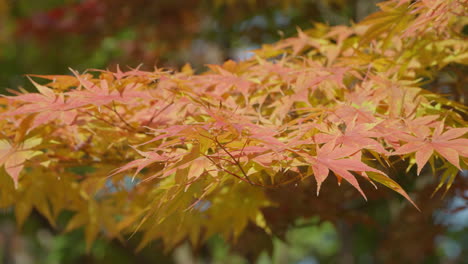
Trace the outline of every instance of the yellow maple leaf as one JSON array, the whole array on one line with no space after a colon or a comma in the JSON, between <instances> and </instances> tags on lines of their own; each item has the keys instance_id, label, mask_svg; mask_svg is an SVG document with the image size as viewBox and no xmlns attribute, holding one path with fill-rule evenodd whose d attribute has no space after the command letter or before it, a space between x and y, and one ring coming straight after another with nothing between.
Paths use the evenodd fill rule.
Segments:
<instances>
[{"instance_id":1,"label":"yellow maple leaf","mask_svg":"<svg viewBox=\"0 0 468 264\"><path fill-rule=\"evenodd\" d=\"M42 138L37 137L33 137L28 139L21 143L12 145L8 140L0 140L0 166L4 166L5 170L9 176L14 180L15 186L17 186L19 175L22 170L24 166L24 162L38 155L43 153L32 149L42 143Z\"/></svg>"}]
</instances>

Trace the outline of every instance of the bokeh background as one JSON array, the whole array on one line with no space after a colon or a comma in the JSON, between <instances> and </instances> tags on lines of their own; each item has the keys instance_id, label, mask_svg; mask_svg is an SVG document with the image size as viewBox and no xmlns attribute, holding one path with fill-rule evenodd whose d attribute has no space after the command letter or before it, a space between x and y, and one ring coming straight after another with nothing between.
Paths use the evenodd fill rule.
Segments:
<instances>
[{"instance_id":1,"label":"bokeh background","mask_svg":"<svg viewBox=\"0 0 468 264\"><path fill-rule=\"evenodd\" d=\"M24 74L70 74L69 68L81 71L94 68L115 70L118 64L122 69L139 67L149 71L155 67L178 69L188 62L198 72L204 71L207 64L218 64L228 59L241 60L251 55L248 51L296 34L298 28L306 29L321 23L333 25L343 24L348 25L377 10L377 0L156 0L0 0L0 93L5 94L9 89L32 88ZM324 205L316 200L291 194L284 190L269 193L273 199L291 199L291 207L266 210L265 214L278 215L278 224L285 231L272 241L253 226L235 245L230 246L216 236L204 247L194 250L187 244L182 244L172 252L164 252L161 243L155 242L140 252L134 252L138 237L122 241L97 240L90 252L86 252L83 231L79 230L64 234L59 226L70 216L62 215L57 228L52 228L40 214L34 212L20 231L16 226L11 208L0 211L0 263L10 264L106 263L118 264L123 263L293 263L304 264L327 263L377 263L381 260L403 259L410 262L392 262L395 263L468 263L468 173L461 173L450 190L442 198L442 191L431 197L439 179L430 175L422 175L416 178L414 170L404 175L396 175L398 181L406 190L410 190L424 212L420 213L393 194L364 204L355 215L341 215L333 210L333 204L344 201L330 201ZM342 217L343 221L333 226L328 220L332 217ZM250 241L248 249L242 241Z\"/></svg>"},{"instance_id":2,"label":"bokeh background","mask_svg":"<svg viewBox=\"0 0 468 264\"><path fill-rule=\"evenodd\" d=\"M240 59L246 56L246 50L257 48L266 43L271 43L296 33L297 28L311 28L315 22L334 24L348 24L352 21L358 21L376 9L376 0L183 0L99 0L0 0L0 89L11 88L27 85L27 81L22 75L27 73L44 74L67 74L69 67L81 71L91 68L113 68L117 65L135 67L142 65L142 69L150 70L156 65L160 67L179 67L188 62L196 69L203 70L205 64L221 63L227 59Z\"/></svg>"}]
</instances>

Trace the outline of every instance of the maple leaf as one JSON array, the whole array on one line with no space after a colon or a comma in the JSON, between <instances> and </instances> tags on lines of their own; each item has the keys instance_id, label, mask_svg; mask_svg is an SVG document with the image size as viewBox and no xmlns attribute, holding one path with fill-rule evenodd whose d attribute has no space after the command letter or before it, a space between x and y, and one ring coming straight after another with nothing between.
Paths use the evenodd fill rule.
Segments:
<instances>
[{"instance_id":1,"label":"maple leaf","mask_svg":"<svg viewBox=\"0 0 468 264\"><path fill-rule=\"evenodd\" d=\"M37 114L34 119L29 131L52 120L61 120L68 125L72 124L76 117L77 111L72 109L78 106L65 101L64 94L62 93L56 94L53 90L46 86L37 83L30 79L32 83L37 89L39 93L20 94L16 96L4 96L9 99L26 103L16 109L0 114L4 116L10 116L26 114Z\"/></svg>"},{"instance_id":2,"label":"maple leaf","mask_svg":"<svg viewBox=\"0 0 468 264\"><path fill-rule=\"evenodd\" d=\"M441 182L450 187L468 152L468 139L464 138L466 122L462 117L468 108L420 88L423 84L444 91L453 85L458 91L454 98L460 97L463 78L455 65L450 65L449 74L441 70L451 62L461 62L467 57L465 41L461 37L464 22L454 16L462 13L462 0L393 0L380 4L382 12L376 13L357 25L333 27L316 24L314 29L263 48L254 58L238 63L229 61L219 66L209 64L210 72L197 74L187 65L180 73L159 69L149 72L133 69L129 72L98 70L73 76L34 76L51 80L47 85L34 84L39 92L0 99L0 121L0 204L1 208L14 206L18 224L24 222L34 208L52 223L62 210L74 212L65 231L83 226L88 249L100 233L119 238L141 221L142 246L158 238L167 246L175 247L188 238L195 247L197 242L204 242L212 235L218 234L234 240L251 231L250 224L256 224L269 234L289 225L300 217L310 217L308 210L273 211L274 217L268 216L261 207L291 207L291 201L309 199L310 187L300 183L305 170L317 180L317 195L331 170L341 184L343 177L365 197L357 178L361 176L371 183L378 182L397 192L414 204L401 186L367 161L374 160L385 166L390 163L388 149L394 149L393 155L415 155L419 173L428 159L432 162L434 152L445 161ZM142 174L132 188L125 188L120 179L132 178L122 174L105 180L110 173ZM340 197L328 197L327 206L322 206L326 215L342 208ZM27 134L34 128L34 135L49 138L50 146ZM328 220L347 221L352 214L340 214ZM93 168L82 175L68 170L83 167ZM116 117L133 129L119 129ZM272 188L293 182L298 184L293 188ZM132 155L132 148L146 145L143 149ZM18 191L13 185L23 173ZM447 128L439 120L447 116ZM288 222L276 222L286 214ZM133 159L125 165L122 160Z\"/></svg>"},{"instance_id":3,"label":"maple leaf","mask_svg":"<svg viewBox=\"0 0 468 264\"><path fill-rule=\"evenodd\" d=\"M32 149L42 143L42 139L37 137L32 137L19 144L10 144L10 142L6 140L0 140L0 166L3 165L6 171L10 176L13 180L16 187L18 182L20 172L21 172L24 166L24 162L43 153L41 152Z\"/></svg>"},{"instance_id":4,"label":"maple leaf","mask_svg":"<svg viewBox=\"0 0 468 264\"><path fill-rule=\"evenodd\" d=\"M151 164L158 162L166 162L171 158L164 155L161 155L155 152L156 151L151 151L147 152L141 151L133 147L134 150L144 157L144 158L132 161L117 169L111 174L108 176L112 176L127 170L134 168L136 168L136 170L133 176L134 179L138 173L146 167Z\"/></svg>"},{"instance_id":5,"label":"maple leaf","mask_svg":"<svg viewBox=\"0 0 468 264\"><path fill-rule=\"evenodd\" d=\"M325 143L330 141L334 141L338 144L341 144L348 147L361 149L364 148L375 150L381 153L387 153L383 146L373 138L377 138L381 135L372 129L379 123L370 124L372 123L362 123L356 124L357 115L351 122L345 122L340 124L336 126L331 126L324 127L321 123L321 126L316 127L320 129L326 133L321 133L314 135L314 141L319 144Z\"/></svg>"},{"instance_id":6,"label":"maple leaf","mask_svg":"<svg viewBox=\"0 0 468 264\"><path fill-rule=\"evenodd\" d=\"M328 176L330 170L335 173L336 176L341 177L348 181L351 185L357 189L367 201L366 197L354 175L350 173L350 171L361 172L373 172L387 176L386 174L365 164L359 160L355 159L349 157L359 152L360 148L342 146L342 147L336 146L334 141L330 141L323 145L322 147L317 149L317 156L312 156L303 152L299 152L306 160L310 162L315 177L317 181L317 196L319 193L321 185Z\"/></svg>"},{"instance_id":7,"label":"maple leaf","mask_svg":"<svg viewBox=\"0 0 468 264\"><path fill-rule=\"evenodd\" d=\"M63 209L67 207L75 194L70 186L72 177L68 177L64 175L60 177L50 172L49 168L43 167L36 167L23 176L21 188L19 188L15 191L17 195L16 199L15 214L17 223L20 228L24 223L27 220L33 209L35 209L45 217L51 225L55 227L55 219Z\"/></svg>"},{"instance_id":8,"label":"maple leaf","mask_svg":"<svg viewBox=\"0 0 468 264\"><path fill-rule=\"evenodd\" d=\"M397 148L392 154L395 155L401 155L416 152L415 157L418 168L417 172L419 176L422 169L434 152L435 151L456 167L461 170L459 162L459 156L468 157L468 139L463 138L459 138L468 132L468 128L450 128L444 132L444 123L442 120L434 130L431 137L429 129L418 129L415 136L408 134L401 139L408 142L402 146Z\"/></svg>"},{"instance_id":9,"label":"maple leaf","mask_svg":"<svg viewBox=\"0 0 468 264\"><path fill-rule=\"evenodd\" d=\"M298 36L296 37L289 38L279 43L277 46L278 49L283 49L287 47L291 47L292 49L292 54L295 55L299 54L304 48L311 47L318 49L321 47L320 43L307 35L299 28L297 28L298 34Z\"/></svg>"},{"instance_id":10,"label":"maple leaf","mask_svg":"<svg viewBox=\"0 0 468 264\"><path fill-rule=\"evenodd\" d=\"M39 78L51 80L51 82L46 85L46 86L54 88L62 91L67 89L71 87L74 87L79 85L79 81L73 76L67 75L42 75L30 74L27 76L37 77Z\"/></svg>"},{"instance_id":11,"label":"maple leaf","mask_svg":"<svg viewBox=\"0 0 468 264\"><path fill-rule=\"evenodd\" d=\"M417 17L407 26L402 35L404 37L414 36L416 32L420 31L429 30L434 31L438 29L442 26L447 23L447 14L449 9L453 12L458 9L458 10L462 10L467 7L462 5L456 6L458 5L457 1L435 0L426 0L424 1L419 1L415 2L412 6L411 14L415 14ZM426 26L430 24L430 27Z\"/></svg>"},{"instance_id":12,"label":"maple leaf","mask_svg":"<svg viewBox=\"0 0 468 264\"><path fill-rule=\"evenodd\" d=\"M301 155L309 162L311 163L312 170L317 181L317 196L319 193L321 184L328 176L330 169L338 178L338 183L340 184L342 178L346 179L349 183L359 191L363 197L367 200L354 175L349 172L352 171L365 178L371 183L373 184L372 180L378 182L391 189L397 192L405 198L419 210L419 208L400 185L393 180L383 172L367 165L361 161L361 155L360 148L353 147L339 146L332 140L325 144L317 150L317 156L311 156L302 152L297 152Z\"/></svg>"},{"instance_id":13,"label":"maple leaf","mask_svg":"<svg viewBox=\"0 0 468 264\"><path fill-rule=\"evenodd\" d=\"M361 25L369 25L365 33L361 38L360 43L366 43L370 42L375 39L376 39L382 35L385 35L383 42L384 47L390 45L392 37L397 34L402 30L403 30L412 17L411 15L408 15L408 10L406 6L395 6L395 4L391 2L386 2L378 4L382 10L382 11L372 14L365 18L361 23Z\"/></svg>"},{"instance_id":14,"label":"maple leaf","mask_svg":"<svg viewBox=\"0 0 468 264\"><path fill-rule=\"evenodd\" d=\"M150 96L149 94L142 91L138 91L138 88L142 86L142 83L129 83L120 91L116 89L111 89L108 81L101 79L98 85L89 80L80 76L77 71L72 71L84 89L82 90L76 90L65 93L72 98L70 103L75 105L80 106L91 104L97 106L101 106L114 102L128 103L137 98L144 98L148 99Z\"/></svg>"},{"instance_id":15,"label":"maple leaf","mask_svg":"<svg viewBox=\"0 0 468 264\"><path fill-rule=\"evenodd\" d=\"M49 109L53 106L55 106L57 102L64 103L58 95L51 89L43 85L37 83L30 79L32 83L39 92L40 93L32 93L20 94L16 96L6 96L2 95L2 96L11 100L19 101L29 103L29 104L21 106L13 112L20 114L25 113L30 113L37 112L42 110Z\"/></svg>"},{"instance_id":16,"label":"maple leaf","mask_svg":"<svg viewBox=\"0 0 468 264\"><path fill-rule=\"evenodd\" d=\"M197 76L194 80L199 82L202 88L201 90L205 92L209 91L210 95L221 100L223 99L222 96L228 92L235 92L239 91L247 100L249 92L253 87L254 83L242 77L232 73L226 70L219 66L215 65L207 65L217 74L209 74L201 76ZM209 90L209 87L214 87L212 91ZM237 88L233 91L231 91L233 87Z\"/></svg>"}]
</instances>

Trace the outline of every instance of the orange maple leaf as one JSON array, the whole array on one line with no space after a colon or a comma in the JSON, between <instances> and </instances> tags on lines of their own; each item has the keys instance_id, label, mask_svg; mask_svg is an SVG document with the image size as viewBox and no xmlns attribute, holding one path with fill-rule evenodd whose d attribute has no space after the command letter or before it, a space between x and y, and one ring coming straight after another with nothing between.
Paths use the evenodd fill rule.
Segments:
<instances>
[{"instance_id":1,"label":"orange maple leaf","mask_svg":"<svg viewBox=\"0 0 468 264\"><path fill-rule=\"evenodd\" d=\"M61 120L68 125L72 124L77 115L76 110L73 109L75 106L66 101L63 93L56 94L53 90L46 86L37 83L30 79L30 80L39 92L40 93L34 93L20 94L16 96L4 96L9 99L26 103L12 111L6 112L0 115L9 116L25 114L37 114L34 119L29 131L41 125L53 120Z\"/></svg>"},{"instance_id":2,"label":"orange maple leaf","mask_svg":"<svg viewBox=\"0 0 468 264\"><path fill-rule=\"evenodd\" d=\"M430 129L419 129L415 136L407 134L402 140L406 141L406 144L396 149L392 154L395 155L401 155L415 152L416 163L418 167L417 173L419 175L422 169L434 152L435 151L456 167L461 170L459 162L459 156L466 157L468 156L468 139L459 138L468 132L468 128L451 128L442 133L444 126L443 120L434 130L431 137L430 133Z\"/></svg>"},{"instance_id":3,"label":"orange maple leaf","mask_svg":"<svg viewBox=\"0 0 468 264\"><path fill-rule=\"evenodd\" d=\"M354 119L349 122L342 123L337 126L316 126L325 133L319 133L314 136L314 142L320 144L325 143L333 140L337 144L343 144L343 146L354 148L365 148L374 150L380 153L386 154L387 152L380 143L373 138L377 138L380 136L378 132L372 130L379 123L356 123L357 115Z\"/></svg>"},{"instance_id":4,"label":"orange maple leaf","mask_svg":"<svg viewBox=\"0 0 468 264\"><path fill-rule=\"evenodd\" d=\"M351 171L360 172L364 172L368 171L377 173L388 177L386 174L365 164L359 160L352 158L348 158L359 152L359 148L343 146L336 146L334 139L321 147L317 149L317 155L314 157L303 152L299 152L307 161L311 162L312 169L317 182L317 196L319 193L321 184L328 176L330 170L338 176L343 178L359 191L364 198L367 199L354 175L349 172Z\"/></svg>"}]
</instances>

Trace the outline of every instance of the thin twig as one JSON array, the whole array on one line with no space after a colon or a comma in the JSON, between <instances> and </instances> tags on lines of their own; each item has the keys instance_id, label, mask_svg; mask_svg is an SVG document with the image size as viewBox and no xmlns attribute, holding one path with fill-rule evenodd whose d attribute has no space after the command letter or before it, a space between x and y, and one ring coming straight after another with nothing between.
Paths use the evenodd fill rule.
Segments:
<instances>
[{"instance_id":1,"label":"thin twig","mask_svg":"<svg viewBox=\"0 0 468 264\"><path fill-rule=\"evenodd\" d=\"M171 103L167 105L163 108L158 111L157 110L156 108L155 111L153 113L152 117L147 121L146 126L148 126L153 122L154 118L156 118L158 116L169 107L174 104L173 103L172 101Z\"/></svg>"},{"instance_id":2,"label":"thin twig","mask_svg":"<svg viewBox=\"0 0 468 264\"><path fill-rule=\"evenodd\" d=\"M133 131L137 131L137 129L131 125L117 112L115 104L115 101L112 101L113 107L112 105L112 109L111 109L107 106L105 106L105 107L113 111L119 118L123 123Z\"/></svg>"}]
</instances>

